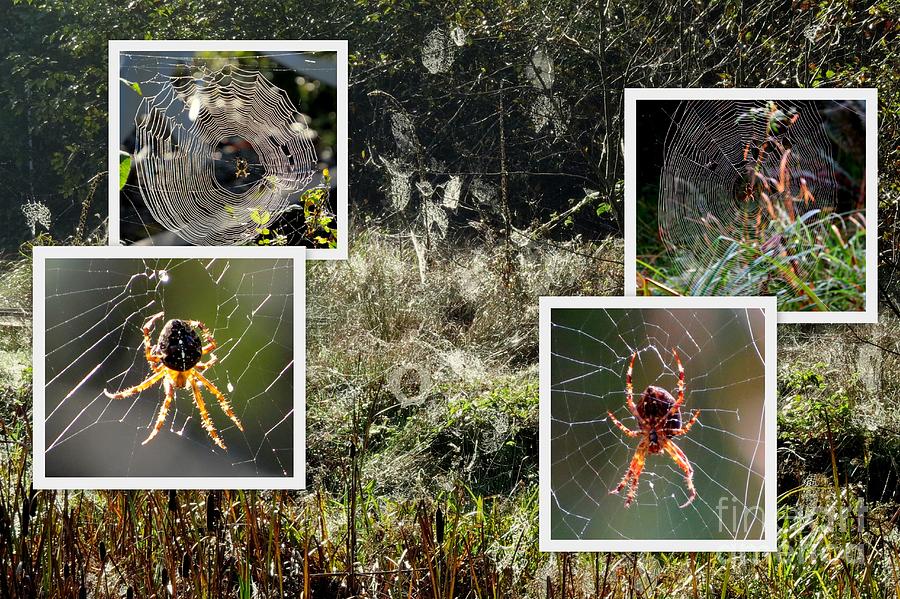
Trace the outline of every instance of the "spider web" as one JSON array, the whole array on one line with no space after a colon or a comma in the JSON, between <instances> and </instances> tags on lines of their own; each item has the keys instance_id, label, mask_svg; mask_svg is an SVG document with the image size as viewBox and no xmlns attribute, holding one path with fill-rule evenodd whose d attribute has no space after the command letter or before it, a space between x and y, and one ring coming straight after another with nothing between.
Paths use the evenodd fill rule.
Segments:
<instances>
[{"instance_id":1,"label":"spider web","mask_svg":"<svg viewBox=\"0 0 900 599\"><path fill-rule=\"evenodd\" d=\"M123 134L133 129L133 135L123 139L123 148L134 155L134 174L122 196L123 241L130 243L147 240L164 245L239 245L256 241L266 228L277 244L304 245L302 192L321 187L330 195L330 180L323 176L324 169L334 166L334 151L328 147L320 157L315 149L321 133L312 127L314 115L300 113L288 93L265 75L285 72L298 75L289 83L318 89L324 83L315 77L336 73L334 63L315 54L293 53L250 55L246 53L172 53L168 55L140 52L121 54L121 77L132 86L123 90L120 100ZM301 64L299 73L280 64Z\"/></svg>"},{"instance_id":2,"label":"spider web","mask_svg":"<svg viewBox=\"0 0 900 599\"><path fill-rule=\"evenodd\" d=\"M749 267L745 260L735 261L735 243L764 243L782 232L771 225L776 221L802 219L815 228L835 206L837 187L831 149L819 103L808 101L787 101L697 100L678 103L665 144L665 154L660 181L658 220L661 239L673 258L675 266L690 284L705 276L710 266L729 259L737 274ZM790 255L773 252L772 261L790 266L802 276L819 256L813 247L796 246L794 238L784 244L790 246ZM723 289L720 294L758 294L758 287L742 288L752 277L737 276L731 289Z\"/></svg>"},{"instance_id":3,"label":"spider web","mask_svg":"<svg viewBox=\"0 0 900 599\"><path fill-rule=\"evenodd\" d=\"M701 539L707 540L762 539L764 532L765 461L764 410L765 385L764 342L764 315L761 309L556 309L551 310L550 439L550 538L554 540ZM696 408L701 416L688 433L674 439L692 464L697 495L690 506L679 508L688 498L684 474L669 456L648 454L633 505L624 508L625 492L610 494L624 476L640 439L626 437L607 417L607 409L632 431L640 428L626 407L625 376L632 352L637 352L633 377L636 403L647 385L661 386L677 396L677 369L671 349L677 348L686 374L686 399L681 411L685 422Z\"/></svg>"},{"instance_id":4,"label":"spider web","mask_svg":"<svg viewBox=\"0 0 900 599\"><path fill-rule=\"evenodd\" d=\"M289 477L302 465L294 454L294 350L293 346L294 290L293 261L288 259L131 259L46 258L45 275L45 461L47 477ZM165 394L159 383L136 395L118 400L108 398L103 391L115 392L140 383L152 372L145 358L141 328L149 316L164 311L150 336L155 345L165 320L176 318L204 321L219 346L213 352L220 360L203 374L226 395L245 430L241 432L226 416L208 389L200 388L210 416L228 451L218 448L204 430L190 390L178 389L164 426L153 440L142 446L151 430Z\"/></svg>"}]
</instances>

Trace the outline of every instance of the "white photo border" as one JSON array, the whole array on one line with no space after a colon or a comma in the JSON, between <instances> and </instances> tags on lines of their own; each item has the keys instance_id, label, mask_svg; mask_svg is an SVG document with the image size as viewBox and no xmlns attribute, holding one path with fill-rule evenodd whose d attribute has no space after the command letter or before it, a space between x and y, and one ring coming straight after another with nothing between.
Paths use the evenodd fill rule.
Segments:
<instances>
[{"instance_id":1,"label":"white photo border","mask_svg":"<svg viewBox=\"0 0 900 599\"><path fill-rule=\"evenodd\" d=\"M120 223L120 194L118 186L118 177L111 175L118 172L120 138L120 93L124 84L120 82L120 56L123 52L198 51L309 52L313 51L336 52L337 60L337 133L335 174L337 202L337 248L307 248L304 254L308 260L346 260L348 255L348 192L348 141L349 137L348 120L348 41L341 40L110 40L108 50L108 100L109 104L108 149L109 246L121 246Z\"/></svg>"},{"instance_id":2,"label":"white photo border","mask_svg":"<svg viewBox=\"0 0 900 599\"><path fill-rule=\"evenodd\" d=\"M540 297L539 348L540 361L539 440L539 549L545 552L643 552L690 551L713 552L773 552L777 550L777 440L776 413L777 305L775 297L548 297ZM553 500L551 486L551 412L550 408L551 394L550 366L551 354L551 310L572 308L605 309L762 309L765 317L765 346L764 448L765 452L764 471L764 522L763 539L551 539L551 506Z\"/></svg>"},{"instance_id":3,"label":"white photo border","mask_svg":"<svg viewBox=\"0 0 900 599\"><path fill-rule=\"evenodd\" d=\"M878 89L871 88L625 88L625 95L625 276L624 289L627 296L636 296L636 173L636 102L642 100L860 100L866 101L866 162L865 167L866 189L866 275L865 310L841 312L812 312L778 311L778 323L878 323L878 317L878 137Z\"/></svg>"},{"instance_id":4,"label":"white photo border","mask_svg":"<svg viewBox=\"0 0 900 599\"><path fill-rule=\"evenodd\" d=\"M306 286L304 248L271 247L261 256L258 248L218 246L214 247L114 246L42 247L33 248L33 440L32 455L34 489L66 490L129 489L160 490L164 489L187 490L236 489L301 490L306 488L306 444L305 339L306 335L305 292ZM46 402L45 397L45 299L45 271L47 259L150 259L155 258L194 259L250 259L291 260L293 264L293 307L294 311L293 346L294 355L293 372L293 442L294 466L292 476L280 477L52 477L46 476L45 447Z\"/></svg>"}]
</instances>

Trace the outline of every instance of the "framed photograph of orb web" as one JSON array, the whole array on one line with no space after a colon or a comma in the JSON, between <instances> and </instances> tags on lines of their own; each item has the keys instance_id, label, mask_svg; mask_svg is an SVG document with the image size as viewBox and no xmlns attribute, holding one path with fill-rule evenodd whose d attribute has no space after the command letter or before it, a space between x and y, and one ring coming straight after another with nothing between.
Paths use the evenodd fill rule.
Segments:
<instances>
[{"instance_id":1,"label":"framed photograph of orb web","mask_svg":"<svg viewBox=\"0 0 900 599\"><path fill-rule=\"evenodd\" d=\"M776 296L780 322L876 322L877 314L877 89L626 89L626 294L669 296Z\"/></svg>"},{"instance_id":2,"label":"framed photograph of orb web","mask_svg":"<svg viewBox=\"0 0 900 599\"><path fill-rule=\"evenodd\" d=\"M59 489L299 489L305 487L305 274L304 248L269 248L263 257L256 248L238 247L37 247L34 253L34 318L33 339L34 431L33 456L35 488Z\"/></svg>"},{"instance_id":3,"label":"framed photograph of orb web","mask_svg":"<svg viewBox=\"0 0 900 599\"><path fill-rule=\"evenodd\" d=\"M109 187L110 241L111 245L202 246L305 247L311 259L344 259L347 252L347 42L339 41L112 41L109 46L109 172Z\"/></svg>"},{"instance_id":4,"label":"framed photograph of orb web","mask_svg":"<svg viewBox=\"0 0 900 599\"><path fill-rule=\"evenodd\" d=\"M542 297L540 307L540 402L539 427L540 549L546 551L773 551L776 547L776 310L774 298Z\"/></svg>"}]
</instances>

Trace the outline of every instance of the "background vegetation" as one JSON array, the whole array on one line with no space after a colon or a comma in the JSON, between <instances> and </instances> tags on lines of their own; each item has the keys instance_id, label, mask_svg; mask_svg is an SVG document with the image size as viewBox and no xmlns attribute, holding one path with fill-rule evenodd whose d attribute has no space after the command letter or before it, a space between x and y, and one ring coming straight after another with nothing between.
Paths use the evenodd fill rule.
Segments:
<instances>
[{"instance_id":1,"label":"background vegetation","mask_svg":"<svg viewBox=\"0 0 900 599\"><path fill-rule=\"evenodd\" d=\"M0 295L9 311L3 326L0 455L5 481L0 490L0 596L293 596L461 597L750 596L900 596L898 340L900 109L897 2L806 1L613 3L470 1L435 3L389 0L332 3L175 1L118 3L20 1L0 12L0 192L0 242L6 257ZM350 141L351 258L347 262L309 265L308 397L310 490L302 493L234 492L34 492L30 485L29 246L21 243L103 243L107 202L91 191L106 162L106 39L143 38L334 38L351 40ZM691 554L540 554L537 549L537 296L544 294L619 294L622 290L622 90L627 86L871 86L880 88L880 217L881 322L871 326L782 326L779 331L779 552L767 555ZM49 229L26 227L21 205L36 198L52 211ZM427 385L410 371L427 363Z\"/></svg>"}]
</instances>

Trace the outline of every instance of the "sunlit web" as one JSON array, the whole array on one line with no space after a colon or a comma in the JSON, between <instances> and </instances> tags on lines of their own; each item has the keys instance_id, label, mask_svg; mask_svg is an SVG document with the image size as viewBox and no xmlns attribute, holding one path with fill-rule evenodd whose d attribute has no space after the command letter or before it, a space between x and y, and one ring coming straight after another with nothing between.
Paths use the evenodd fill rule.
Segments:
<instances>
[{"instance_id":1,"label":"sunlit web","mask_svg":"<svg viewBox=\"0 0 900 599\"><path fill-rule=\"evenodd\" d=\"M321 171L313 142L316 132L309 127L309 117L299 112L286 92L267 78L261 70L245 64L254 57L241 56L228 61L227 57L171 56L143 53L123 54L123 73L138 75L141 101L134 115L134 165L139 193L152 220L182 239L196 245L233 245L251 242L289 210L302 210L297 195L320 180ZM293 53L302 57L305 73L335 67L317 62L315 56Z\"/></svg>"},{"instance_id":2,"label":"sunlit web","mask_svg":"<svg viewBox=\"0 0 900 599\"><path fill-rule=\"evenodd\" d=\"M728 309L553 309L551 315L551 539L644 539L761 539L764 531L764 316L762 310ZM640 438L627 438L608 418L607 409L632 430L640 428L626 407L625 375L632 352L637 352L634 370L635 402L648 385L657 385L677 394L677 369L671 349L677 348L686 372L686 399L682 412L686 419L694 409L701 409L700 419L686 435L675 438L693 466L697 497L688 507L680 508L688 496L683 473L670 457L660 454L648 456L633 505L624 508L625 494L609 494L624 476Z\"/></svg>"},{"instance_id":3,"label":"sunlit web","mask_svg":"<svg viewBox=\"0 0 900 599\"><path fill-rule=\"evenodd\" d=\"M291 260L252 259L46 259L46 392L46 476L61 476L290 476L298 465L293 454L294 401L293 294L293 268ZM151 373L144 352L141 328L149 316L164 310L165 316L150 337L155 344L164 320L175 318L204 321L217 342L218 363L204 373L228 398L246 430L238 431L206 389L202 389L208 410L228 450L218 449L203 429L190 390L178 389L163 430L145 446L141 444L151 429L165 394L159 383L133 397L117 400L109 399L102 390L115 391L138 384Z\"/></svg>"},{"instance_id":4,"label":"sunlit web","mask_svg":"<svg viewBox=\"0 0 900 599\"><path fill-rule=\"evenodd\" d=\"M835 207L837 189L831 147L819 105L813 101L721 100L681 101L674 113L667 138L660 182L658 215L659 233L676 266L688 281L704 277L711 266L730 260L735 288L721 291L739 294L741 285L753 278L740 276L740 270L749 265L734 260L736 243L756 245L771 253L775 262L787 262L801 276L818 257L813 247L798 247L794 238L783 242L789 249L789 256L778 251L778 243L765 244L783 231L771 226L774 221L793 222L799 219L813 226ZM758 286L742 293L758 294Z\"/></svg>"}]
</instances>

